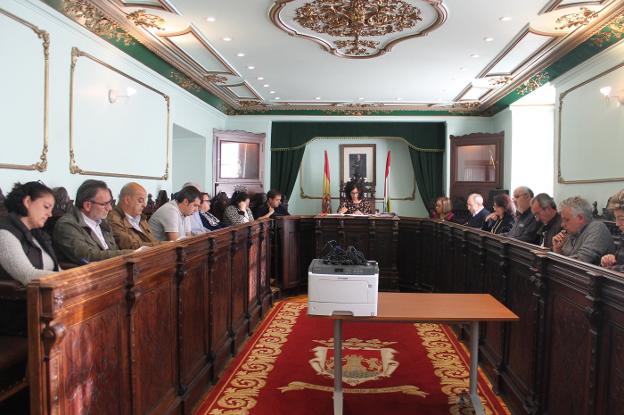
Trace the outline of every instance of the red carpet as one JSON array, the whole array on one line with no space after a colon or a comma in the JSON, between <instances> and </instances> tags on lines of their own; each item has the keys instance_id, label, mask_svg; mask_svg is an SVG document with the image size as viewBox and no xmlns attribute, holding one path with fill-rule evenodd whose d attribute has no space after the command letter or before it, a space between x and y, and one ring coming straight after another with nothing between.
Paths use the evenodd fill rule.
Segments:
<instances>
[{"instance_id":1,"label":"red carpet","mask_svg":"<svg viewBox=\"0 0 624 415\"><path fill-rule=\"evenodd\" d=\"M472 413L472 409L461 403L458 396L468 389L468 357L466 351L446 326L435 324L356 323L348 322L343 325L344 346L343 350L344 414L374 414L420 414L427 415ZM197 410L200 415L240 414L261 415L286 414L317 415L332 414L333 358L332 322L328 319L307 317L305 303L284 301L275 307ZM487 414L509 414L503 403L493 394L487 381L479 374L479 391Z\"/></svg>"}]
</instances>

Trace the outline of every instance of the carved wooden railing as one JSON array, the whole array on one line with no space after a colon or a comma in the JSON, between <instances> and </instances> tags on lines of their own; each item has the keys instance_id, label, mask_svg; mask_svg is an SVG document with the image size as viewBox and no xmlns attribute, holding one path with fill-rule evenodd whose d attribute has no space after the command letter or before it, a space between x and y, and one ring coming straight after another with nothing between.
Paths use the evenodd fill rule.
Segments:
<instances>
[{"instance_id":1,"label":"carved wooden railing","mask_svg":"<svg viewBox=\"0 0 624 415\"><path fill-rule=\"evenodd\" d=\"M402 289L429 290L440 292L483 292L491 294L520 316L520 321L513 323L489 323L485 325L481 339L481 363L492 383L515 413L530 414L617 414L624 405L624 275L554 254L543 248L446 222L406 218L401 218L400 249L400 272ZM456 330L465 339L469 335L461 327Z\"/></svg>"},{"instance_id":2,"label":"carved wooden railing","mask_svg":"<svg viewBox=\"0 0 624 415\"><path fill-rule=\"evenodd\" d=\"M28 285L29 333L29 370L31 393L31 413L36 414L62 414L85 413L110 414L187 413L191 411L271 305L269 280L271 220L260 220L124 256L80 267L41 279Z\"/></svg>"}]
</instances>

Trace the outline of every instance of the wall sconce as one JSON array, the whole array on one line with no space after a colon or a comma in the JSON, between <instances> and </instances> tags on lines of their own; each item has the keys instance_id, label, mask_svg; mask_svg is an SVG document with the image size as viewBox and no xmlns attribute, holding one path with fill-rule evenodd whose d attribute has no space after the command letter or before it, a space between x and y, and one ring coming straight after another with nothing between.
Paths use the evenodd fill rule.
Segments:
<instances>
[{"instance_id":1,"label":"wall sconce","mask_svg":"<svg viewBox=\"0 0 624 415\"><path fill-rule=\"evenodd\" d=\"M115 103L121 98L126 98L126 99L136 94L137 90L131 87L127 87L126 90L126 94L124 95L121 94L120 91L114 89L110 89L108 92L108 99L111 104Z\"/></svg>"},{"instance_id":2,"label":"wall sconce","mask_svg":"<svg viewBox=\"0 0 624 415\"><path fill-rule=\"evenodd\" d=\"M624 96L620 96L612 95L612 87L608 86L607 86L600 88L600 93L604 96L607 103L612 100L616 102L616 106L618 107L624 104Z\"/></svg>"}]
</instances>

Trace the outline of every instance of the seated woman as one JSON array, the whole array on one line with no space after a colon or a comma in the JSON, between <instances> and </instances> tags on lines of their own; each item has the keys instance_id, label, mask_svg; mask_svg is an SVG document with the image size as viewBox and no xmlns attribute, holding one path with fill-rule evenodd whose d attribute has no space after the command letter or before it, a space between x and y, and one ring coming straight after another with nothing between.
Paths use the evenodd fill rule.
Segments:
<instances>
[{"instance_id":1,"label":"seated woman","mask_svg":"<svg viewBox=\"0 0 624 415\"><path fill-rule=\"evenodd\" d=\"M494 198L494 211L485 219L487 219L482 229L495 234L504 234L510 231L514 223L514 217L515 207L509 195L502 193L496 195Z\"/></svg>"},{"instance_id":2,"label":"seated woman","mask_svg":"<svg viewBox=\"0 0 624 415\"><path fill-rule=\"evenodd\" d=\"M218 229L225 227L224 226L219 219L209 212L211 207L211 203L210 196L206 193L201 193L201 203L199 207L199 215L203 226L207 229L211 231Z\"/></svg>"},{"instance_id":3,"label":"seated woman","mask_svg":"<svg viewBox=\"0 0 624 415\"><path fill-rule=\"evenodd\" d=\"M624 190L621 190L611 197L606 208L614 215L616 224L622 233L624 230ZM616 255L610 254L604 255L601 259L600 266L619 272L624 272L624 246L620 244L615 254Z\"/></svg>"},{"instance_id":4,"label":"seated woman","mask_svg":"<svg viewBox=\"0 0 624 415\"><path fill-rule=\"evenodd\" d=\"M434 211L432 215L432 219L439 219L445 221L453 221L454 215L452 211L452 204L450 198L443 196L441 196L436 199L434 206Z\"/></svg>"},{"instance_id":5,"label":"seated woman","mask_svg":"<svg viewBox=\"0 0 624 415\"><path fill-rule=\"evenodd\" d=\"M224 213L223 222L227 225L233 225L250 222L254 220L253 214L249 208L250 198L246 192L242 191L235 191L232 196L230 205L225 209Z\"/></svg>"},{"instance_id":6,"label":"seated woman","mask_svg":"<svg viewBox=\"0 0 624 415\"><path fill-rule=\"evenodd\" d=\"M337 213L345 214L366 215L375 213L372 204L368 201L360 198L363 194L363 190L359 184L350 181L345 186L345 193L347 197L338 209Z\"/></svg>"},{"instance_id":7,"label":"seated woman","mask_svg":"<svg viewBox=\"0 0 624 415\"><path fill-rule=\"evenodd\" d=\"M29 182L22 185L17 183L7 196L5 202L8 215L0 220L0 279L14 279L26 285L32 280L59 270L58 264L49 235L41 230L51 215L55 202L52 190L40 182Z\"/></svg>"}]
</instances>

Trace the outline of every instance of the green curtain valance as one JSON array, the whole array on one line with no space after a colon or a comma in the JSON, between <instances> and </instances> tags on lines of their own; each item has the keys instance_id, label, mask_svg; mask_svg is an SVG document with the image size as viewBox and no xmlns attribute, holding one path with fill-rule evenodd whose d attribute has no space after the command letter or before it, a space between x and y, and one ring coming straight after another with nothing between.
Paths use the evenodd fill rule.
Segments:
<instances>
[{"instance_id":1,"label":"green curtain valance","mask_svg":"<svg viewBox=\"0 0 624 415\"><path fill-rule=\"evenodd\" d=\"M403 137L381 136L367 137L363 136L355 137L348 137L336 136L334 137L315 137L300 145L292 147L272 148L271 147L271 151L275 152L286 151L291 151L298 150L304 148L309 144L316 140L337 139L344 141L352 140L371 139L380 139L400 141L404 142L409 148L415 151L422 152L443 153L445 149L434 149L417 147L409 142Z\"/></svg>"},{"instance_id":2,"label":"green curtain valance","mask_svg":"<svg viewBox=\"0 0 624 415\"><path fill-rule=\"evenodd\" d=\"M332 137L345 139L386 138L403 140L408 145L415 176L422 199L427 206L432 199L443 193L443 155L445 148L446 124L441 122L273 122L271 134L271 187L279 189L290 199L306 146L313 139Z\"/></svg>"}]
</instances>

